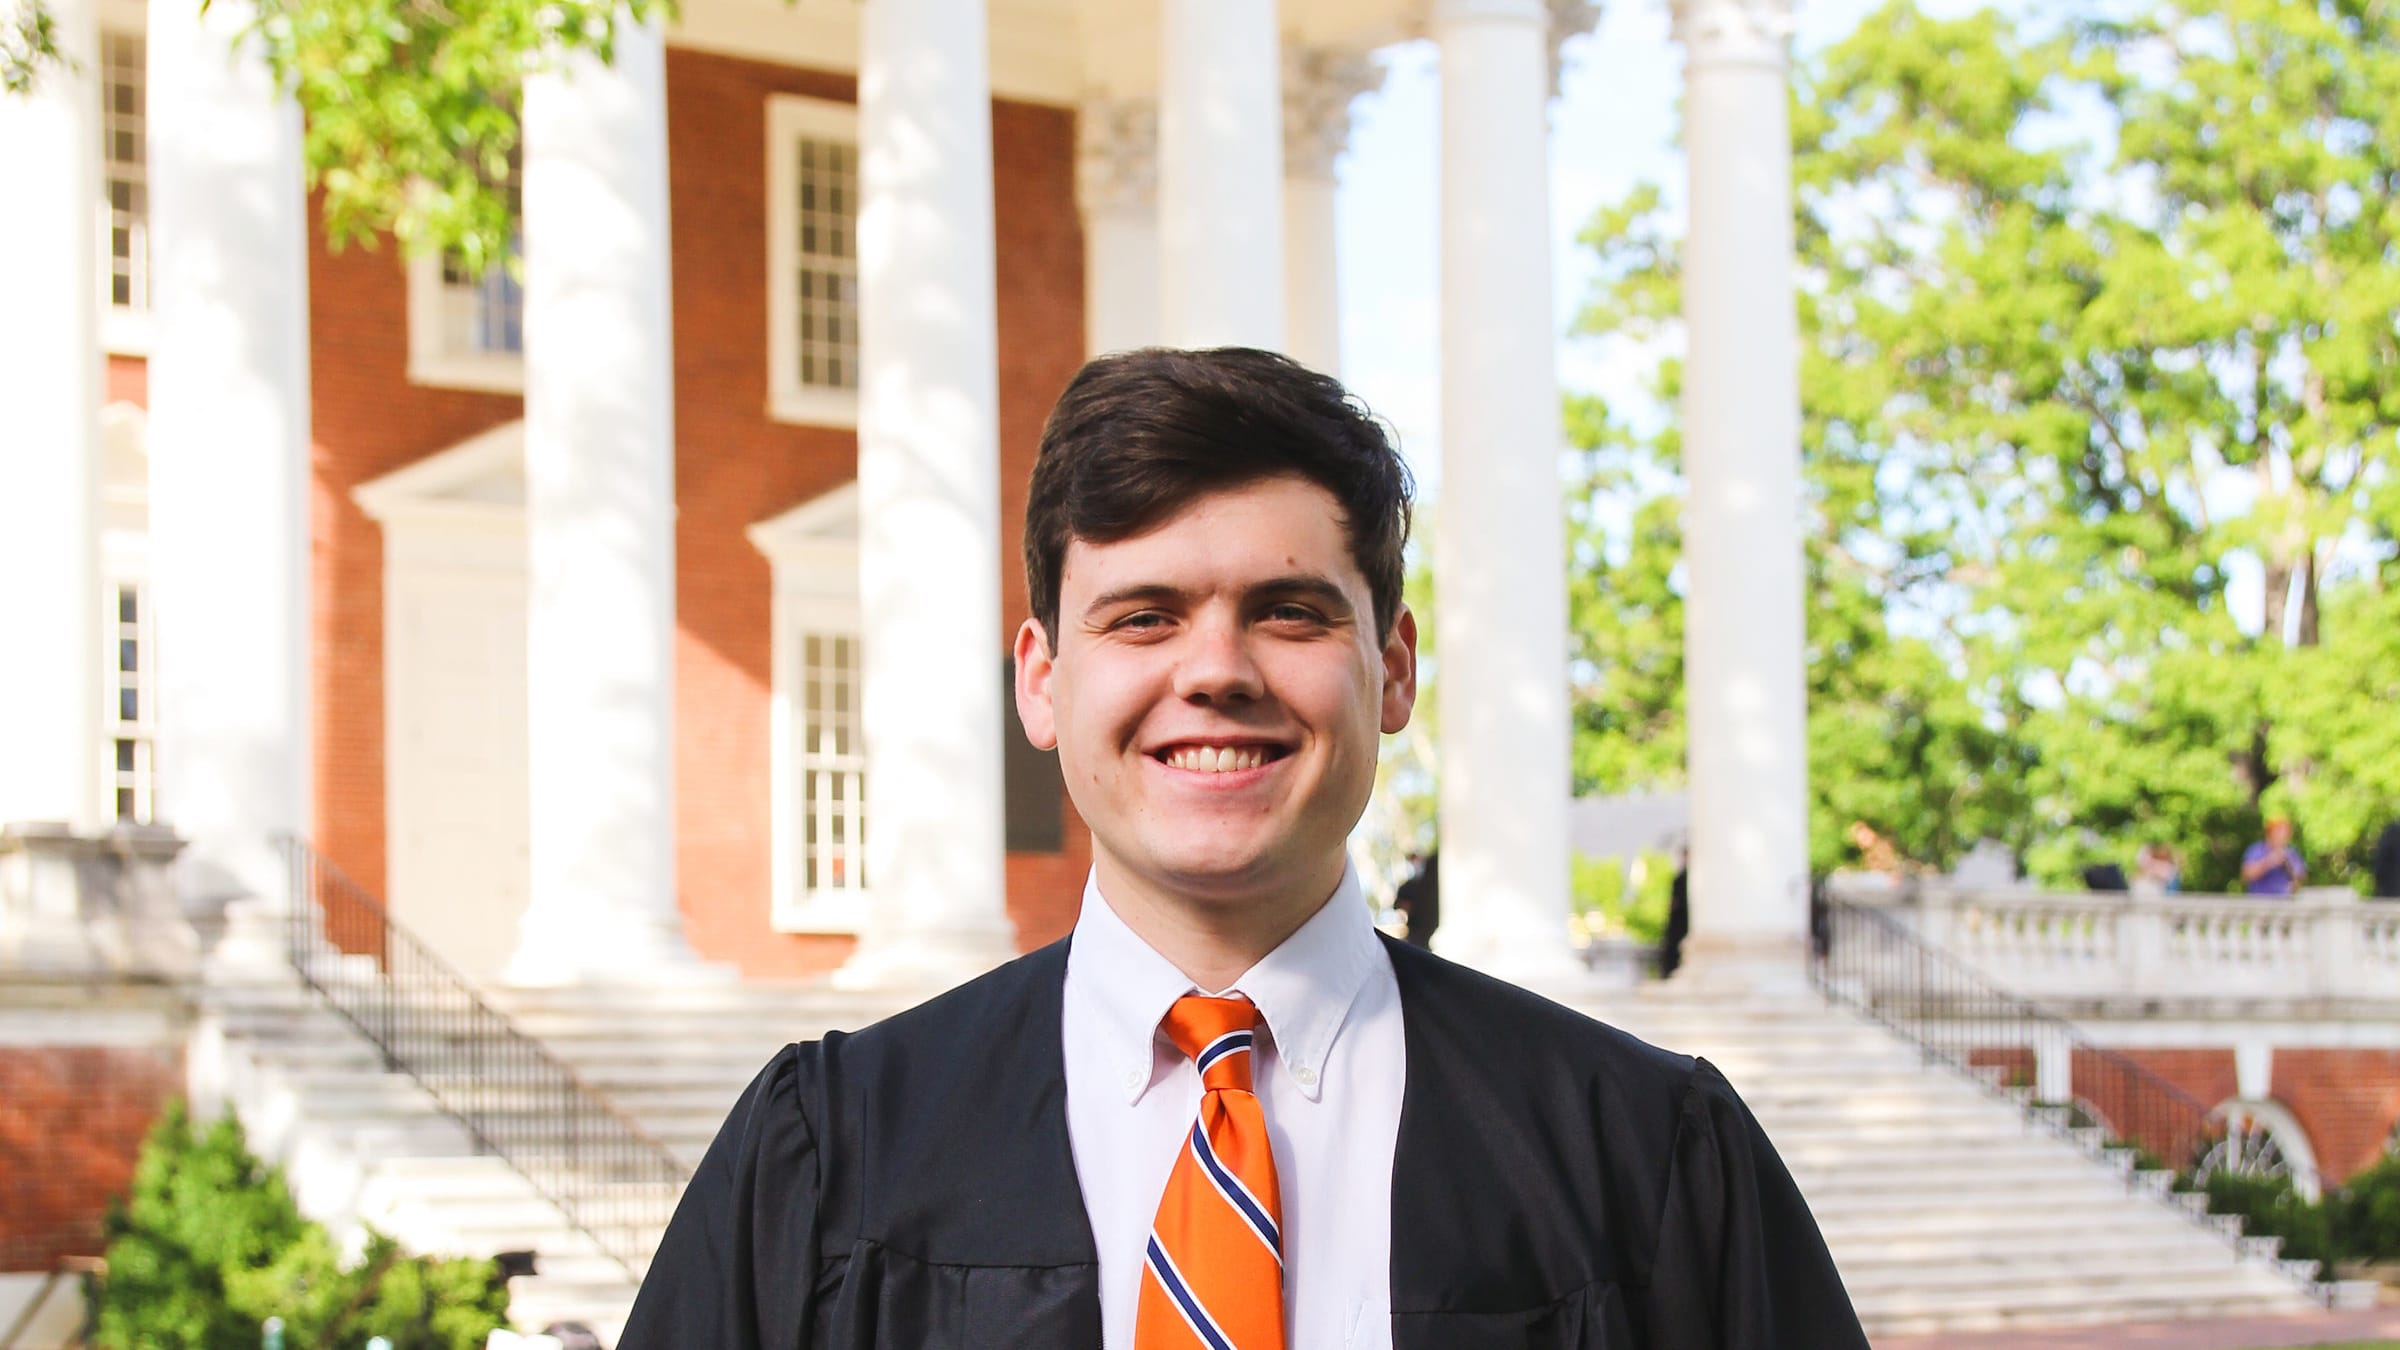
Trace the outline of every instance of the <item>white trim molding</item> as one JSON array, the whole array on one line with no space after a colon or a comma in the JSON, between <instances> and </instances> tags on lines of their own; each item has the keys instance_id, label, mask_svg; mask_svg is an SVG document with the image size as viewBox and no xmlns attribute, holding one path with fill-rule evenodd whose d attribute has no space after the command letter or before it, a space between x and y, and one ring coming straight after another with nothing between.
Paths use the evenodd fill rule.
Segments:
<instances>
[{"instance_id":1,"label":"white trim molding","mask_svg":"<svg viewBox=\"0 0 2400 1350\"><path fill-rule=\"evenodd\" d=\"M771 926L779 932L854 935L864 932L873 902L859 870L846 870L844 886L809 886L805 853L810 845L801 822L821 804L806 800L805 771L810 752L804 647L806 637L847 638L854 654L863 629L858 580L858 486L853 481L745 530L750 541L769 561L773 572L771 684ZM845 845L853 859L865 857L856 825L863 810L855 791L849 794ZM855 718L862 689L852 683L848 711Z\"/></svg>"},{"instance_id":2,"label":"white trim molding","mask_svg":"<svg viewBox=\"0 0 2400 1350\"><path fill-rule=\"evenodd\" d=\"M855 428L858 420L858 112L855 105L794 95L777 95L768 99L766 138L769 416L783 422ZM815 339L834 347L849 383L804 381L802 373L804 306L798 283L804 271L846 289L846 295L814 298L832 301L832 313L816 315L840 325L833 337ZM835 192L832 202L819 201L816 210L832 218L818 220L818 248L803 250L800 147L805 141L839 148L845 155L831 182L815 185L817 193Z\"/></svg>"},{"instance_id":3,"label":"white trim molding","mask_svg":"<svg viewBox=\"0 0 2400 1350\"><path fill-rule=\"evenodd\" d=\"M525 730L530 687L527 669L528 584L523 421L509 421L352 489L351 498L381 527L383 563L384 825L387 844L386 901L394 915L450 963L476 980L499 980L511 961L529 896L530 744Z\"/></svg>"},{"instance_id":4,"label":"white trim molding","mask_svg":"<svg viewBox=\"0 0 2400 1350\"><path fill-rule=\"evenodd\" d=\"M445 281L443 259L429 253L407 259L408 380L417 385L499 393L523 394L525 369L522 349L513 351L462 346L451 341L450 304L459 303L461 288Z\"/></svg>"},{"instance_id":5,"label":"white trim molding","mask_svg":"<svg viewBox=\"0 0 2400 1350\"><path fill-rule=\"evenodd\" d=\"M146 357L151 350L149 211L146 36L138 13L129 24L102 5L98 75L101 110L103 198L97 205L100 304L98 313L102 350L108 354Z\"/></svg>"}]
</instances>

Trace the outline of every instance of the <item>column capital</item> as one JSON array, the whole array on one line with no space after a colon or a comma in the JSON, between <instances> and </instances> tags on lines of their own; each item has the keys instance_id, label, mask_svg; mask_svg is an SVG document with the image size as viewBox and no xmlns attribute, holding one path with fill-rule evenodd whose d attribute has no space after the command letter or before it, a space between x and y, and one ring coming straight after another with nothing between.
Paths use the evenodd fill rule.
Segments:
<instances>
[{"instance_id":1,"label":"column capital","mask_svg":"<svg viewBox=\"0 0 2400 1350\"><path fill-rule=\"evenodd\" d=\"M1155 99L1144 97L1098 97L1085 100L1079 109L1077 125L1077 197L1084 214L1147 214L1156 208L1158 181L1158 108Z\"/></svg>"},{"instance_id":2,"label":"column capital","mask_svg":"<svg viewBox=\"0 0 2400 1350\"><path fill-rule=\"evenodd\" d=\"M1788 62L1788 46L1794 31L1792 0L1671 0L1673 36L1686 47L1688 59L1695 64L1765 64L1781 68Z\"/></svg>"},{"instance_id":3,"label":"column capital","mask_svg":"<svg viewBox=\"0 0 2400 1350\"><path fill-rule=\"evenodd\" d=\"M1546 0L1548 12L1549 89L1553 98L1561 92L1564 45L1569 39L1590 33L1600 17L1601 8L1597 0Z\"/></svg>"},{"instance_id":4,"label":"column capital","mask_svg":"<svg viewBox=\"0 0 2400 1350\"><path fill-rule=\"evenodd\" d=\"M1433 0L1430 12L1431 23L1437 30L1444 25L1461 22L1502 22L1545 23L1548 0Z\"/></svg>"},{"instance_id":5,"label":"column capital","mask_svg":"<svg viewBox=\"0 0 2400 1350\"><path fill-rule=\"evenodd\" d=\"M1387 74L1383 63L1365 52L1287 44L1283 50L1283 98L1286 177L1330 181L1335 177L1335 163L1348 141L1352 103L1358 96L1380 88Z\"/></svg>"}]
</instances>

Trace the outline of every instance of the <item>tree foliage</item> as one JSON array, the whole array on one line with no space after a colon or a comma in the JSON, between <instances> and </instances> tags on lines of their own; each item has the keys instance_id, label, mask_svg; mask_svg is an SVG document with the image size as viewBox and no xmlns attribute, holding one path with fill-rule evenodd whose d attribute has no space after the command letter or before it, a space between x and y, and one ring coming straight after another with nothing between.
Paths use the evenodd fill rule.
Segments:
<instances>
[{"instance_id":1,"label":"tree foliage","mask_svg":"<svg viewBox=\"0 0 2400 1350\"><path fill-rule=\"evenodd\" d=\"M2050 881L2155 837L2187 851L2187 885L2225 887L2263 813L2293 814L2324 880L2356 871L2375 828L2400 809L2400 451L2400 197L2400 10L2359 0L2250 0L1930 16L1895 0L1796 71L1793 113L1806 481L1812 848L1818 867L1842 862L1846 824L1866 819L1916 859L1942 866L1984 835L2011 843ZM1679 637L1674 432L1639 433L1588 400L1569 414L1597 490L1636 493L1633 511L1586 509L1577 520L1576 625L1592 678L1579 692L1577 768L1588 784L1619 788L1673 781L1680 752ZM1677 254L1662 194L1646 188L1601 212L1584 235L1602 263L1582 332L1672 347L1676 332ZM1662 360L1653 393L1671 403L1679 372Z\"/></svg>"},{"instance_id":2,"label":"tree foliage","mask_svg":"<svg viewBox=\"0 0 2400 1350\"><path fill-rule=\"evenodd\" d=\"M44 4L18 0L0 22L0 96L22 96L28 94L42 76L43 67L55 65L66 60L59 48L54 14Z\"/></svg>"},{"instance_id":3,"label":"tree foliage","mask_svg":"<svg viewBox=\"0 0 2400 1350\"><path fill-rule=\"evenodd\" d=\"M677 12L674 0L252 0L240 40L255 44L302 111L308 184L320 192L327 237L337 246L392 233L410 251L449 251L474 273L511 257L515 229L511 185L519 141L518 98L525 79L582 53L610 60L624 26L667 21ZM45 0L18 0L0 34L0 93L21 94L61 61L54 18ZM212 0L182 0L204 9Z\"/></svg>"},{"instance_id":4,"label":"tree foliage","mask_svg":"<svg viewBox=\"0 0 2400 1350\"><path fill-rule=\"evenodd\" d=\"M454 251L471 272L508 258L515 225L508 186L519 142L518 101L524 79L580 53L611 59L622 27L667 19L676 11L671 0L291 0L257 0L255 30L279 79L297 98L306 120L305 153L311 184L322 189L327 234L337 244L393 230L406 248Z\"/></svg>"},{"instance_id":5,"label":"tree foliage","mask_svg":"<svg viewBox=\"0 0 2400 1350\"><path fill-rule=\"evenodd\" d=\"M210 1350L259 1344L261 1326L269 1316L284 1320L288 1346L350 1348L382 1335L398 1350L472 1350L503 1324L507 1297L490 1260L408 1258L388 1236L371 1232L361 1259L345 1265L327 1230L301 1216L280 1174L250 1153L239 1123L229 1115L201 1130L179 1103L171 1103L145 1141L128 1196L109 1214L107 1270L97 1308L96 1345L151 1350Z\"/></svg>"}]
</instances>

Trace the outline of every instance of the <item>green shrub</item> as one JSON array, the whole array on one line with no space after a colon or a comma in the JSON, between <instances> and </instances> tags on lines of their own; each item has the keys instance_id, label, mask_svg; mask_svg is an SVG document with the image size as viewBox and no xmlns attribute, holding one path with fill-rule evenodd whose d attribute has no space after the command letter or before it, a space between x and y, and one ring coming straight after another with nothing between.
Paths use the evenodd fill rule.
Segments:
<instances>
[{"instance_id":1,"label":"green shrub","mask_svg":"<svg viewBox=\"0 0 2400 1350\"><path fill-rule=\"evenodd\" d=\"M2400 1155L2389 1154L2353 1176L2328 1198L2332 1228L2343 1259L2382 1262L2400 1261Z\"/></svg>"},{"instance_id":2,"label":"green shrub","mask_svg":"<svg viewBox=\"0 0 2400 1350\"><path fill-rule=\"evenodd\" d=\"M228 1116L200 1131L179 1101L170 1104L146 1140L127 1196L110 1210L107 1273L98 1295L95 1343L107 1350L252 1350L268 1317L283 1318L288 1350L354 1350L374 1335L388 1337L396 1350L477 1350L504 1321L507 1296L489 1260L410 1258L386 1235L371 1232L362 1261L345 1267L328 1231L301 1216L280 1173L251 1154L238 1121Z\"/></svg>"},{"instance_id":3,"label":"green shrub","mask_svg":"<svg viewBox=\"0 0 2400 1350\"><path fill-rule=\"evenodd\" d=\"M2205 1181L2210 1213L2238 1215L2245 1220L2245 1232L2251 1236L2283 1237L2282 1259L2318 1261L2320 1265L2339 1258L2325 1207L2302 1198L2289 1176L2232 1173L2221 1171L2209 1173Z\"/></svg>"}]
</instances>

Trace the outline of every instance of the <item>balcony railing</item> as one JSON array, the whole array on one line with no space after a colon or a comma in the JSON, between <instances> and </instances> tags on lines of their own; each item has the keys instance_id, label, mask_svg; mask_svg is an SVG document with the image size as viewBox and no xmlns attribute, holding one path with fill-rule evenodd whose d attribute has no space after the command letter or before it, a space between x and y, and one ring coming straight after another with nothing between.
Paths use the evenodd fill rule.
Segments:
<instances>
[{"instance_id":1,"label":"balcony railing","mask_svg":"<svg viewBox=\"0 0 2400 1350\"><path fill-rule=\"evenodd\" d=\"M293 882L289 948L292 965L306 984L377 1047L387 1067L412 1077L469 1135L478 1149L504 1161L632 1276L641 1277L689 1174L662 1144L581 1080L570 1068L481 997L474 985L391 919L381 902L301 841L284 839Z\"/></svg>"},{"instance_id":2,"label":"balcony railing","mask_svg":"<svg viewBox=\"0 0 2400 1350\"><path fill-rule=\"evenodd\" d=\"M1857 1009L1922 1048L1926 1058L2013 1088L2029 1109L2054 1108L2053 1125L2104 1128L2112 1139L2150 1154L2149 1168L2182 1174L2195 1171L2223 1142L2227 1127L2208 1105L2129 1057L2091 1043L2074 1025L2030 1002L1922 938L1885 911L1837 899L1827 904L1823 950L1813 969L1816 982L1832 999Z\"/></svg>"},{"instance_id":3,"label":"balcony railing","mask_svg":"<svg viewBox=\"0 0 2400 1350\"><path fill-rule=\"evenodd\" d=\"M2026 888L1961 888L1936 878L1890 884L1880 878L1835 879L1836 897L1888 914L1931 945L1965 962L2011 992L2048 1004L2171 1003L2179 1001L2400 1002L2400 903L2363 900L2344 888L2309 890L2284 898L2143 892L2052 893Z\"/></svg>"},{"instance_id":4,"label":"balcony railing","mask_svg":"<svg viewBox=\"0 0 2400 1350\"><path fill-rule=\"evenodd\" d=\"M1888 909L1831 896L1825 905L1811 978L1832 1001L1854 1008L1919 1047L1928 1062L1946 1064L2017 1100L2030 1123L2060 1134L2127 1169L2128 1184L2167 1199L2193 1220L2239 1241L2246 1256L2272 1258L2278 1245L2274 1239L2242 1238L2240 1220L2208 1214L2198 1183L2212 1171L2258 1171L2262 1160L2242 1148L2227 1117L2131 1057L2092 1043L2075 1024L1998 983L1983 971L1930 943ZM2279 1261L2282 1272L2334 1307L2367 1306L2373 1286L2350 1282L2317 1283L2315 1261ZM2316 1180L2278 1162L2306 1192L2313 1193Z\"/></svg>"}]
</instances>

